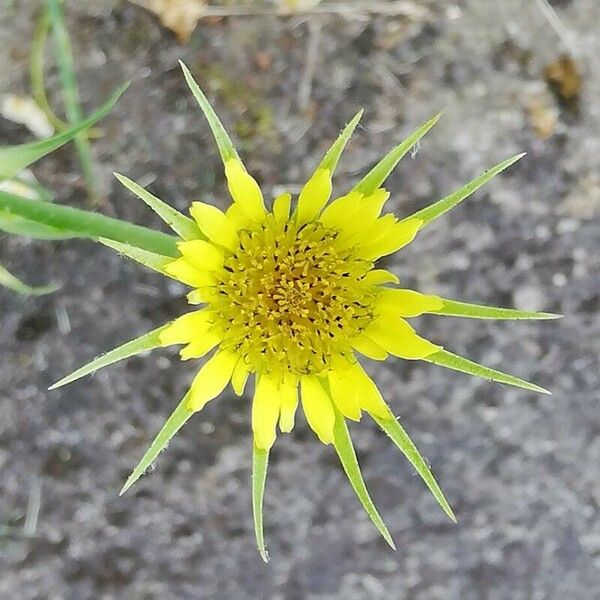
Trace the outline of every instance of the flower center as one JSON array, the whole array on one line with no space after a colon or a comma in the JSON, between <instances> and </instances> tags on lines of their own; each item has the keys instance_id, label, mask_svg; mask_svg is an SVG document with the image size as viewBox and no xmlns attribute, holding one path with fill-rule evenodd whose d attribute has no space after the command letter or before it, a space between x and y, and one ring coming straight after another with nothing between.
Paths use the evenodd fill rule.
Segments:
<instances>
[{"instance_id":1,"label":"flower center","mask_svg":"<svg viewBox=\"0 0 600 600\"><path fill-rule=\"evenodd\" d=\"M374 296L370 287L361 282L373 263L353 256L351 251L336 249L337 232L315 222L298 227L292 222L278 222L270 214L264 224L252 230L240 231L240 247L224 261L224 277L218 286L219 294L212 304L226 326L223 345L241 354L252 371L315 375L330 368L333 356L351 354L350 340L361 332L372 320Z\"/></svg>"}]
</instances>

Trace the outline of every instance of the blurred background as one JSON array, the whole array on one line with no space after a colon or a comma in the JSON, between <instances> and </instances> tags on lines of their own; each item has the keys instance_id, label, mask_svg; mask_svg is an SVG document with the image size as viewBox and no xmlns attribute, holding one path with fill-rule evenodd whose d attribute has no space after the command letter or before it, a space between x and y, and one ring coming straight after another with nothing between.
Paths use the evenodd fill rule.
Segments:
<instances>
[{"instance_id":1,"label":"blurred background","mask_svg":"<svg viewBox=\"0 0 600 600\"><path fill-rule=\"evenodd\" d=\"M132 359L54 393L47 385L98 354L155 327L185 311L185 289L89 241L43 242L9 235L0 236L0 262L31 284L60 283L60 291L41 297L24 297L0 288L0 599L257 599L590 600L600 597L599 247L600 235L600 4L595 0L413 0L369 2L204 2L200 0L81 0L63 2L84 113L90 113L125 79L133 83L91 141L96 193L89 193L72 143L34 165L33 173L61 202L160 228L157 218L112 178L113 169L128 175L183 212L193 198L228 205L221 164L210 131L183 79L176 60L185 60L235 138L245 161L270 197L285 188L296 192L342 126L363 106L366 110L362 125L343 157L334 185L341 193L385 151L432 114L444 109L443 119L389 178L390 208L404 216L441 197L507 156L527 150L528 156L452 212L425 230L414 244L386 264L409 287L467 301L564 313L558 322L502 323L422 317L417 326L449 349L549 387L555 395L542 396L478 380L423 363L394 361L370 367L391 405L431 465L459 519L450 524L406 460L368 419L352 429L365 478L399 548L391 553L368 520L329 447L321 446L301 419L292 435L280 437L271 458L264 519L271 564L263 564L255 548L251 511L249 402L227 393L188 424L145 478L125 497L117 496L122 483L190 383L195 368L167 350ZM0 0L0 96L30 97L30 46L44 1ZM33 140L35 134L7 109L0 115L0 145ZM49 101L61 115L61 83L48 42L45 85Z\"/></svg>"}]
</instances>

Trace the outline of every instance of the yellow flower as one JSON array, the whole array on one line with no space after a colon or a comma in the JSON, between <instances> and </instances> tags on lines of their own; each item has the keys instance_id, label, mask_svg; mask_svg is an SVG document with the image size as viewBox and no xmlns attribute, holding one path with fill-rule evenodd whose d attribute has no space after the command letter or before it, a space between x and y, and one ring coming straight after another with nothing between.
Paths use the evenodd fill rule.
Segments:
<instances>
[{"instance_id":1,"label":"yellow flower","mask_svg":"<svg viewBox=\"0 0 600 600\"><path fill-rule=\"evenodd\" d=\"M344 148L361 116L361 112L348 124L300 192L295 206L289 193L278 196L268 209L259 185L247 171L218 118L183 64L186 79L210 123L220 151L232 203L225 212L203 202L192 202L190 219L175 211L130 180L117 174L120 181L157 211L179 236L177 257L160 256L115 242L103 242L140 262L189 286L188 301L199 307L172 322L109 353L56 384L61 385L122 358L151 348L181 344L181 359L205 359L184 398L124 487L128 489L188 418L222 393L230 382L235 393L242 396L249 380L253 380L252 425L254 440L254 503L257 540L262 556L266 558L262 533L262 502L268 453L275 441L277 428L283 432L292 431L299 400L307 422L322 443L333 444L353 486L369 515L391 546L391 538L366 491L346 426L346 418L357 422L365 412L373 418L410 460L447 514L454 520L453 513L425 463L360 362L365 358L381 361L390 355L409 360L422 360L543 393L542 388L459 357L417 334L407 320L425 313L482 318L550 318L555 316L468 304L401 288L395 274L377 267L378 260L407 246L424 226L454 206L522 155L506 160L451 195L406 219L383 211L390 194L380 186L400 159L437 122L439 115L429 120L386 156L348 193L331 201L332 175Z\"/></svg>"}]
</instances>

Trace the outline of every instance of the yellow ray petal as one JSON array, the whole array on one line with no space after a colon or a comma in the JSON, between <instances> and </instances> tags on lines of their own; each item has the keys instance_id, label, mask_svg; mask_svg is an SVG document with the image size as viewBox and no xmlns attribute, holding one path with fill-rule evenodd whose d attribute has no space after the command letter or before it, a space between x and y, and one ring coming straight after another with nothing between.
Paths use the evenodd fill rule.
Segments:
<instances>
[{"instance_id":1,"label":"yellow ray petal","mask_svg":"<svg viewBox=\"0 0 600 600\"><path fill-rule=\"evenodd\" d=\"M389 414L389 408L383 399L379 390L373 381L364 370L360 364L356 363L351 369L350 377L358 391L358 400L361 408L365 410L370 414L381 418L386 418Z\"/></svg>"},{"instance_id":2,"label":"yellow ray petal","mask_svg":"<svg viewBox=\"0 0 600 600\"><path fill-rule=\"evenodd\" d=\"M273 213L274 217L277 221L286 222L289 218L291 203L291 194L285 193L279 196L274 200L273 205Z\"/></svg>"},{"instance_id":3,"label":"yellow ray petal","mask_svg":"<svg viewBox=\"0 0 600 600\"><path fill-rule=\"evenodd\" d=\"M168 346L174 344L188 343L195 337L201 335L209 329L215 323L215 313L207 309L187 313L171 322L159 335L160 342L164 346Z\"/></svg>"},{"instance_id":4,"label":"yellow ray petal","mask_svg":"<svg viewBox=\"0 0 600 600\"><path fill-rule=\"evenodd\" d=\"M301 225L315 219L328 201L332 191L331 172L327 169L323 169L319 168L304 186L299 195L297 211L298 224Z\"/></svg>"},{"instance_id":5,"label":"yellow ray petal","mask_svg":"<svg viewBox=\"0 0 600 600\"><path fill-rule=\"evenodd\" d=\"M298 379L290 376L281 383L280 388L281 405L280 409L279 426L282 432L287 433L291 432L294 426L295 415L298 403Z\"/></svg>"},{"instance_id":6,"label":"yellow ray petal","mask_svg":"<svg viewBox=\"0 0 600 600\"><path fill-rule=\"evenodd\" d=\"M379 295L377 300L376 309L379 314L394 317L414 317L422 314L440 309L443 305L443 301L439 296L433 295L426 295L412 290L404 289L385 289Z\"/></svg>"},{"instance_id":7,"label":"yellow ray petal","mask_svg":"<svg viewBox=\"0 0 600 600\"><path fill-rule=\"evenodd\" d=\"M262 374L258 380L252 406L252 427L254 435L254 441L257 448L264 450L269 450L272 446L276 438L276 426L280 410L280 396L277 381L267 374Z\"/></svg>"},{"instance_id":8,"label":"yellow ray petal","mask_svg":"<svg viewBox=\"0 0 600 600\"><path fill-rule=\"evenodd\" d=\"M205 287L215 285L218 280L214 271L204 270L193 264L186 258L182 257L171 262L164 266L164 272L181 282L192 287Z\"/></svg>"},{"instance_id":9,"label":"yellow ray petal","mask_svg":"<svg viewBox=\"0 0 600 600\"><path fill-rule=\"evenodd\" d=\"M359 255L363 258L370 260L375 260L381 257L395 252L411 242L415 237L422 223L417 219L413 219L397 222L392 215L386 215L381 218L370 228L364 234L364 238L366 242L360 245L359 250Z\"/></svg>"},{"instance_id":10,"label":"yellow ray petal","mask_svg":"<svg viewBox=\"0 0 600 600\"><path fill-rule=\"evenodd\" d=\"M385 360L389 354L381 346L372 339L363 334L361 334L352 340L351 343L353 348L365 356L374 360Z\"/></svg>"},{"instance_id":11,"label":"yellow ray petal","mask_svg":"<svg viewBox=\"0 0 600 600\"><path fill-rule=\"evenodd\" d=\"M238 356L230 351L221 350L216 352L204 365L196 376L192 383L187 408L193 411L199 411L211 400L217 396L225 389L231 378Z\"/></svg>"},{"instance_id":12,"label":"yellow ray petal","mask_svg":"<svg viewBox=\"0 0 600 600\"><path fill-rule=\"evenodd\" d=\"M337 229L345 229L356 217L362 196L359 192L352 192L337 199L330 203L320 216L319 221L325 226Z\"/></svg>"},{"instance_id":13,"label":"yellow ray petal","mask_svg":"<svg viewBox=\"0 0 600 600\"><path fill-rule=\"evenodd\" d=\"M201 240L192 240L194 241L179 242L177 246L182 255L191 263L202 269L213 271L221 269L224 261L223 251L207 241Z\"/></svg>"},{"instance_id":14,"label":"yellow ray petal","mask_svg":"<svg viewBox=\"0 0 600 600\"><path fill-rule=\"evenodd\" d=\"M252 223L252 221L241 208L239 204L232 203L226 211L226 216L232 223L237 231L248 228Z\"/></svg>"},{"instance_id":15,"label":"yellow ray petal","mask_svg":"<svg viewBox=\"0 0 600 600\"><path fill-rule=\"evenodd\" d=\"M361 411L358 398L358 389L350 376L352 371L350 364L345 368L339 368L335 369L329 373L328 380L332 400L339 411L346 417L355 421L359 421L361 417Z\"/></svg>"},{"instance_id":16,"label":"yellow ray petal","mask_svg":"<svg viewBox=\"0 0 600 600\"><path fill-rule=\"evenodd\" d=\"M330 398L321 384L316 377L310 376L301 376L301 386L302 406L308 422L310 426L317 435L322 443L329 444L333 442L334 438L333 428L335 420L335 416Z\"/></svg>"},{"instance_id":17,"label":"yellow ray petal","mask_svg":"<svg viewBox=\"0 0 600 600\"><path fill-rule=\"evenodd\" d=\"M193 202L190 212L203 234L213 242L230 250L235 250L239 243L236 230L234 224L228 219L226 215L217 208L211 205L200 202Z\"/></svg>"},{"instance_id":18,"label":"yellow ray petal","mask_svg":"<svg viewBox=\"0 0 600 600\"><path fill-rule=\"evenodd\" d=\"M374 285L381 285L387 283L392 283L399 284L399 278L394 274L386 270L382 269L375 269L368 272L362 281L362 284L376 286Z\"/></svg>"},{"instance_id":19,"label":"yellow ray petal","mask_svg":"<svg viewBox=\"0 0 600 600\"><path fill-rule=\"evenodd\" d=\"M255 221L261 222L264 218L266 213L262 193L258 184L252 176L248 173L240 160L236 159L232 159L225 162L225 172L230 193L234 201L249 218Z\"/></svg>"},{"instance_id":20,"label":"yellow ray petal","mask_svg":"<svg viewBox=\"0 0 600 600\"><path fill-rule=\"evenodd\" d=\"M211 330L205 332L198 336L197 336L186 346L179 353L182 360L196 359L204 356L209 352L223 340L223 333L219 331Z\"/></svg>"},{"instance_id":21,"label":"yellow ray petal","mask_svg":"<svg viewBox=\"0 0 600 600\"><path fill-rule=\"evenodd\" d=\"M243 359L240 359L236 365L233 372L232 377L232 386L236 395L241 396L244 392L245 386L247 382L249 375L249 371L247 366Z\"/></svg>"},{"instance_id":22,"label":"yellow ray petal","mask_svg":"<svg viewBox=\"0 0 600 600\"><path fill-rule=\"evenodd\" d=\"M417 335L413 328L405 321L399 318L392 317L388 318L382 317L375 320L365 331L365 335L371 339L384 349L390 353L401 358L408 359L422 359L435 353L441 351L441 346L436 345Z\"/></svg>"}]
</instances>

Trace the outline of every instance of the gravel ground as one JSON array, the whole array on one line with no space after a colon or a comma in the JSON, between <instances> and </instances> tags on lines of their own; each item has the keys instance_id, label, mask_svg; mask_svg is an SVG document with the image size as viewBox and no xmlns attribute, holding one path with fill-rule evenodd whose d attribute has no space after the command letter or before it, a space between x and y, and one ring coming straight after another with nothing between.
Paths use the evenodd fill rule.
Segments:
<instances>
[{"instance_id":1,"label":"gravel ground","mask_svg":"<svg viewBox=\"0 0 600 600\"><path fill-rule=\"evenodd\" d=\"M541 383L555 395L541 396L477 380L425 364L395 361L371 366L386 396L429 461L458 515L458 526L448 522L412 469L371 422L351 427L366 479L399 547L393 554L379 538L345 480L331 448L320 445L301 420L292 436L281 436L272 455L265 509L270 565L263 565L255 549L251 515L249 403L226 394L188 425L131 493L120 499L119 487L190 382L194 369L165 350L131 360L55 393L46 386L84 361L179 314L185 309L184 290L90 242L41 243L5 236L0 239L0 261L29 282L61 281L64 287L52 296L26 299L0 291L0 599L257 599L590 600L600 597L600 433L599 384L600 98L598 0L553 1L584 79L578 105L565 103L549 89L542 73L561 53L561 44L534 0L435 1L406 4L421 9L409 17L244 18L201 22L186 46L147 12L126 2L82 0L67 3L84 106L94 108L124 79L133 85L102 125L104 136L93 145L107 213L158 228L158 220L110 178L115 169L141 181L181 210L198 196L224 207L225 189L214 143L176 65L179 57L189 64L239 141L248 165L271 193L303 181L337 131L361 107L367 108L363 126L344 156L335 185L344 189L388 147L430 115L444 108L445 116L414 157L405 159L388 182L394 211L408 215L509 155L525 149L530 154L471 200L427 229L409 249L386 264L409 286L450 297L564 313L562 321L512 324L437 318L421 318L420 329L450 349ZM0 16L0 92L27 93L29 44L37 0L4 1ZM72 146L40 162L34 170L67 204L87 206ZM25 130L0 118L0 138L10 143L29 139ZM52 101L58 102L58 74L51 68L47 77ZM540 116L553 134L541 140Z\"/></svg>"}]
</instances>

